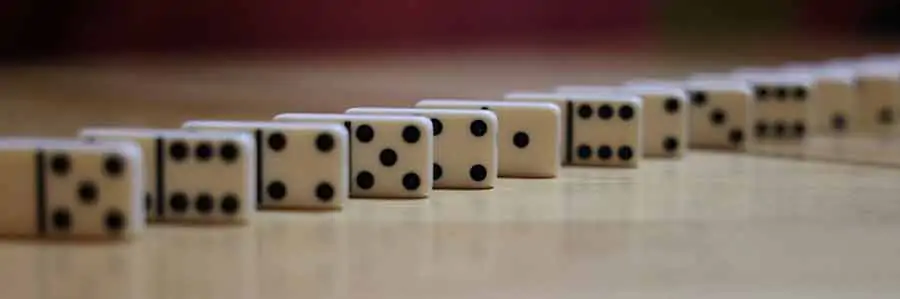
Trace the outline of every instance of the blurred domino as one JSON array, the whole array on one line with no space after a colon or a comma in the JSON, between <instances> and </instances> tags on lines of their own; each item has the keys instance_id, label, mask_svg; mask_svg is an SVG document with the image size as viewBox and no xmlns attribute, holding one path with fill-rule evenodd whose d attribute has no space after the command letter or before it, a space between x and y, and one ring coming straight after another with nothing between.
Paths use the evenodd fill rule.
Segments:
<instances>
[{"instance_id":1,"label":"blurred domino","mask_svg":"<svg viewBox=\"0 0 900 299\"><path fill-rule=\"evenodd\" d=\"M518 103L497 101L438 99L426 99L418 102L415 107L422 108L438 108L442 109L487 110L495 113L499 123L498 140L498 177L545 178L557 178L561 164L560 154L561 134L560 110L556 105L549 103ZM465 145L460 145L460 151L465 151Z\"/></svg>"},{"instance_id":2,"label":"blurred domino","mask_svg":"<svg viewBox=\"0 0 900 299\"><path fill-rule=\"evenodd\" d=\"M808 115L809 99L815 96L812 88L813 76L806 74L792 73L776 70L755 68L735 70L733 77L748 82L753 92L754 103L753 107L753 133L756 141L784 141L789 140L796 141L803 140L806 136L808 124Z\"/></svg>"},{"instance_id":3,"label":"blurred domino","mask_svg":"<svg viewBox=\"0 0 900 299\"><path fill-rule=\"evenodd\" d=\"M348 134L343 126L336 124L297 124L273 122L229 121L191 121L183 124L184 129L202 131L234 131L252 134L257 148L256 163L258 168L256 180L257 207L264 208L337 209L341 208L348 197L349 187L349 161Z\"/></svg>"},{"instance_id":4,"label":"blurred domino","mask_svg":"<svg viewBox=\"0 0 900 299\"><path fill-rule=\"evenodd\" d=\"M570 165L614 166L619 167L637 167L642 153L642 107L640 98L632 95L605 91L604 93L594 89L589 93L548 93L516 92L505 95L506 101L537 102L548 102L559 106L562 111L563 133L564 137L561 143L564 163Z\"/></svg>"},{"instance_id":5,"label":"blurred domino","mask_svg":"<svg viewBox=\"0 0 900 299\"><path fill-rule=\"evenodd\" d=\"M439 189L449 188L468 189L488 189L493 187L497 177L497 141L498 121L494 113L488 111L474 110L397 108L373 107L356 107L345 111L349 114L398 115L416 115L430 118L433 126L434 142L434 188ZM458 150L461 144L466 146L466 150Z\"/></svg>"},{"instance_id":6,"label":"blurred domino","mask_svg":"<svg viewBox=\"0 0 900 299\"><path fill-rule=\"evenodd\" d=\"M855 130L857 110L857 86L854 72L852 68L820 65L816 64L790 63L783 67L784 71L790 72L805 73L813 76L813 83L809 111L809 120L811 133L818 134L844 134Z\"/></svg>"},{"instance_id":7,"label":"blurred domino","mask_svg":"<svg viewBox=\"0 0 900 299\"><path fill-rule=\"evenodd\" d=\"M144 180L146 188L145 201L148 216L152 220L182 222L213 223L231 223L242 224L248 222L256 209L255 185L256 169L256 150L250 134L218 132L192 132L181 130L135 129L129 128L87 128L80 131L80 136L88 140L122 140L133 141L140 145L144 153Z\"/></svg>"},{"instance_id":8,"label":"blurred domino","mask_svg":"<svg viewBox=\"0 0 900 299\"><path fill-rule=\"evenodd\" d=\"M274 119L281 122L342 124L349 132L350 166L350 197L387 198L427 198L433 187L433 126L428 118L418 116L384 115L323 114L311 113L288 113L277 115Z\"/></svg>"},{"instance_id":9,"label":"blurred domino","mask_svg":"<svg viewBox=\"0 0 900 299\"><path fill-rule=\"evenodd\" d=\"M141 198L142 188L142 152L135 144L126 142L90 143L79 140L6 138L0 140L0 172L4 179L4 187L0 189L0 234L9 236L90 239L126 239L136 237L144 230L145 220Z\"/></svg>"}]
</instances>

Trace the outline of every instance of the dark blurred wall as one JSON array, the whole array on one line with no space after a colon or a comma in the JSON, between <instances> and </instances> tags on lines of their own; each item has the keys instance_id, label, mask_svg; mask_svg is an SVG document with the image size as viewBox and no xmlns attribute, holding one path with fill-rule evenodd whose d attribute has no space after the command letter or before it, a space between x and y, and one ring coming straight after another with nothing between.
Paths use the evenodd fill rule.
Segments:
<instances>
[{"instance_id":1,"label":"dark blurred wall","mask_svg":"<svg viewBox=\"0 0 900 299\"><path fill-rule=\"evenodd\" d=\"M220 51L254 49L327 49L337 47L368 47L461 45L476 43L542 39L579 36L613 44L622 39L670 37L707 31L770 31L789 30L866 32L862 30L892 33L898 26L896 1L738 0L492 0L385 0L375 1L353 0L76 0L0 0L0 55L8 58L49 57L68 54L95 54L137 51Z\"/></svg>"}]
</instances>

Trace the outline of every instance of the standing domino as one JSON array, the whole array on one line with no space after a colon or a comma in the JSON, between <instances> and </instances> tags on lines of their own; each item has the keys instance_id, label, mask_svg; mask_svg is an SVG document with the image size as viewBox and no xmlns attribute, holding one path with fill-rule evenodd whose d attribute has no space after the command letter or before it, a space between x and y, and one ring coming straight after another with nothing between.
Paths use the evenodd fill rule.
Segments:
<instances>
[{"instance_id":1,"label":"standing domino","mask_svg":"<svg viewBox=\"0 0 900 299\"><path fill-rule=\"evenodd\" d=\"M274 119L283 122L320 123L343 124L350 134L350 197L385 198L426 198L430 194L433 184L433 132L432 125L428 118L417 116L403 116L299 113L278 114Z\"/></svg>"},{"instance_id":2,"label":"standing domino","mask_svg":"<svg viewBox=\"0 0 900 299\"><path fill-rule=\"evenodd\" d=\"M147 187L145 198L146 209L151 220L211 223L247 223L256 209L255 189L256 165L254 158L256 150L252 139L248 134L217 132L191 132L180 130L134 129L126 128L89 128L81 131L80 137L90 140L127 140L137 142L143 150L145 167L144 180Z\"/></svg>"},{"instance_id":3,"label":"standing domino","mask_svg":"<svg viewBox=\"0 0 900 299\"><path fill-rule=\"evenodd\" d=\"M817 134L844 134L855 130L857 107L857 97L856 92L857 88L855 73L851 68L841 67L833 67L793 63L785 66L783 71L790 72L805 73L813 76L812 95L808 114L811 132Z\"/></svg>"},{"instance_id":4,"label":"standing domino","mask_svg":"<svg viewBox=\"0 0 900 299\"><path fill-rule=\"evenodd\" d=\"M253 134L257 150L256 163L258 168L256 180L256 189L257 206L264 208L340 209L347 198L349 190L349 163L348 134L343 126L336 124L298 124L270 122L231 121L191 121L183 124L184 129L203 131L235 131Z\"/></svg>"},{"instance_id":5,"label":"standing domino","mask_svg":"<svg viewBox=\"0 0 900 299\"><path fill-rule=\"evenodd\" d=\"M630 95L612 92L595 90L600 92L586 93L533 93L523 92L506 94L505 99L509 101L534 102L551 102L562 109L562 117L564 137L562 141L564 163L570 165L583 165L637 167L642 151L642 111L640 98Z\"/></svg>"},{"instance_id":6,"label":"standing domino","mask_svg":"<svg viewBox=\"0 0 900 299\"><path fill-rule=\"evenodd\" d=\"M494 113L488 111L470 110L397 108L365 107L359 107L346 110L347 114L416 115L430 118L433 126L434 144L434 164L433 171L435 188L486 189L492 188L497 177L497 118ZM466 144L466 150L458 150L460 144Z\"/></svg>"},{"instance_id":7,"label":"standing domino","mask_svg":"<svg viewBox=\"0 0 900 299\"><path fill-rule=\"evenodd\" d=\"M857 125L860 132L877 133L888 133L893 131L896 123L897 112L900 107L900 68L896 68L890 65L865 64L858 67L856 74L858 93L857 92L858 112Z\"/></svg>"},{"instance_id":8,"label":"standing domino","mask_svg":"<svg viewBox=\"0 0 900 299\"><path fill-rule=\"evenodd\" d=\"M142 185L142 172L141 149L134 144L125 142L89 143L79 140L47 139L11 139L0 139L0 172L4 179L4 185L0 189L0 234L19 237L44 236L59 238L98 239L124 239L136 237L144 230L145 222L141 201Z\"/></svg>"},{"instance_id":9,"label":"standing domino","mask_svg":"<svg viewBox=\"0 0 900 299\"><path fill-rule=\"evenodd\" d=\"M561 165L560 156L561 131L560 110L556 105L548 103L518 103L499 101L456 100L448 99L426 99L417 103L415 107L422 108L463 109L468 110L475 109L488 110L494 112L498 120L499 127L498 136L498 177L552 178L557 176Z\"/></svg>"},{"instance_id":10,"label":"standing domino","mask_svg":"<svg viewBox=\"0 0 900 299\"><path fill-rule=\"evenodd\" d=\"M617 91L638 95L642 100L642 129L643 133L642 148L645 156L678 158L684 155L688 142L688 115L686 105L686 95L683 89L672 87L656 86L649 84L632 83L621 87L591 86L558 86L557 91L565 93L599 91L608 92Z\"/></svg>"},{"instance_id":11,"label":"standing domino","mask_svg":"<svg viewBox=\"0 0 900 299\"><path fill-rule=\"evenodd\" d=\"M806 136L808 124L808 99L814 97L812 86L812 77L802 74L748 69L744 71L739 70L735 72L734 78L748 82L753 91L754 96L753 123L753 132L757 141L783 141L787 140L796 141L802 140Z\"/></svg>"}]
</instances>

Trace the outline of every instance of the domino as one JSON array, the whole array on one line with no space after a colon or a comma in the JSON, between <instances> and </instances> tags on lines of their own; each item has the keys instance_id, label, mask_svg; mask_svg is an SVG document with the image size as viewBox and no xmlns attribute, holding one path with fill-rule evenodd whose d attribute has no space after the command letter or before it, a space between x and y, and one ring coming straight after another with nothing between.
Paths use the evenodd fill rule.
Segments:
<instances>
[{"instance_id":1,"label":"domino","mask_svg":"<svg viewBox=\"0 0 900 299\"><path fill-rule=\"evenodd\" d=\"M257 149L255 158L257 167L256 176L256 188L257 207L264 209L341 209L349 194L349 159L348 134L343 126L336 124L313 124L242 121L211 121L188 121L182 127L187 130L204 131L231 131L252 134Z\"/></svg>"},{"instance_id":2,"label":"domino","mask_svg":"<svg viewBox=\"0 0 900 299\"><path fill-rule=\"evenodd\" d=\"M497 139L498 123L496 115L490 111L472 110L398 108L372 107L357 107L349 109L344 113L353 114L396 115L416 115L430 118L432 123L434 140L434 164L433 169L435 189L491 189L496 181L498 168Z\"/></svg>"},{"instance_id":3,"label":"domino","mask_svg":"<svg viewBox=\"0 0 900 299\"><path fill-rule=\"evenodd\" d=\"M428 198L433 187L433 160L434 145L432 124L428 118L417 116L384 115L319 114L315 113L288 113L275 116L274 120L281 122L342 124L349 132L350 172L350 196L356 198L404 198L413 199Z\"/></svg>"},{"instance_id":4,"label":"domino","mask_svg":"<svg viewBox=\"0 0 900 299\"><path fill-rule=\"evenodd\" d=\"M89 143L79 140L49 139L5 138L0 140L0 170L5 182L0 191L0 234L13 237L32 237L117 240L134 239L145 230L145 222L141 200L142 186L142 152L135 144L125 142Z\"/></svg>"},{"instance_id":5,"label":"domino","mask_svg":"<svg viewBox=\"0 0 900 299\"><path fill-rule=\"evenodd\" d=\"M858 115L856 124L860 132L882 134L893 132L897 121L897 113L900 103L900 69L890 64L863 64L857 66L855 70L857 85L857 108Z\"/></svg>"},{"instance_id":6,"label":"domino","mask_svg":"<svg viewBox=\"0 0 900 299\"><path fill-rule=\"evenodd\" d=\"M255 180L257 170L255 161L256 149L250 134L218 132L191 132L182 130L122 128L85 128L78 133L81 138L97 141L122 140L137 142L144 153L144 182L147 187L144 200L149 220L161 222L243 224L248 223L256 209Z\"/></svg>"},{"instance_id":7,"label":"domino","mask_svg":"<svg viewBox=\"0 0 900 299\"><path fill-rule=\"evenodd\" d=\"M782 67L784 71L789 72L804 73L813 76L813 84L808 113L811 133L819 135L843 135L856 130L857 116L857 87L855 72L852 68L798 63L790 63Z\"/></svg>"},{"instance_id":8,"label":"domino","mask_svg":"<svg viewBox=\"0 0 900 299\"><path fill-rule=\"evenodd\" d=\"M611 166L620 167L637 167L642 151L642 107L640 98L627 94L604 92L594 89L592 93L538 93L522 92L506 94L504 98L508 101L539 102L549 102L558 106L562 111L564 137L562 141L564 164L571 165Z\"/></svg>"},{"instance_id":9,"label":"domino","mask_svg":"<svg viewBox=\"0 0 900 299\"><path fill-rule=\"evenodd\" d=\"M418 102L415 107L422 108L456 109L469 110L486 110L495 113L499 125L497 138L498 154L498 176L513 178L552 178L557 177L561 166L561 155L560 151L561 137L561 131L560 110L556 105L548 103L518 103L498 101L440 99L425 99Z\"/></svg>"},{"instance_id":10,"label":"domino","mask_svg":"<svg viewBox=\"0 0 900 299\"><path fill-rule=\"evenodd\" d=\"M764 142L779 141L800 141L806 137L808 124L808 99L815 97L812 77L802 74L753 69L739 70L734 73L734 78L748 82L754 93L753 117L753 133L756 140Z\"/></svg>"},{"instance_id":11,"label":"domino","mask_svg":"<svg viewBox=\"0 0 900 299\"><path fill-rule=\"evenodd\" d=\"M631 82L618 87L596 86L561 86L557 88L557 92L571 93L599 91L604 92L619 92L637 95L642 101L643 119L642 126L642 147L644 156L650 157L679 158L685 155L689 139L687 128L688 119L686 95L683 89L677 87L657 85L638 82Z\"/></svg>"}]
</instances>

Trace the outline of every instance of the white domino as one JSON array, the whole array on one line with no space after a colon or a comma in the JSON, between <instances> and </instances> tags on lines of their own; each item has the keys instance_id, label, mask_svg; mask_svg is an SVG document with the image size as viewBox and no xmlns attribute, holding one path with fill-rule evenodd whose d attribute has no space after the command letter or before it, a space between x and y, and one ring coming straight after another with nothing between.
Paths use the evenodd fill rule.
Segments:
<instances>
[{"instance_id":1,"label":"white domino","mask_svg":"<svg viewBox=\"0 0 900 299\"><path fill-rule=\"evenodd\" d=\"M257 205L261 208L314 209L340 209L349 196L349 158L348 135L344 126L336 124L310 124L274 122L232 121L209 121L190 121L183 124L183 129L203 131L232 131L248 133L253 135L257 150L256 163L257 167L256 190Z\"/></svg>"},{"instance_id":2,"label":"white domino","mask_svg":"<svg viewBox=\"0 0 900 299\"><path fill-rule=\"evenodd\" d=\"M562 134L560 117L561 113L556 105L548 103L517 103L501 101L495 101L440 99L426 99L418 102L415 107L424 108L478 110L478 109L491 111L497 116L499 127L498 136L498 159L499 163L498 172L498 177L547 178L557 177L561 166L561 158L560 147Z\"/></svg>"},{"instance_id":3,"label":"white domino","mask_svg":"<svg viewBox=\"0 0 900 299\"><path fill-rule=\"evenodd\" d=\"M398 108L371 107L356 107L345 111L349 114L398 115L416 115L430 118L433 126L434 144L434 189L488 189L493 187L497 177L497 141L498 123L496 115L490 111L471 110ZM465 145L465 150L460 150L460 145Z\"/></svg>"},{"instance_id":4,"label":"white domino","mask_svg":"<svg viewBox=\"0 0 900 299\"><path fill-rule=\"evenodd\" d=\"M852 68L812 64L796 63L789 63L783 67L783 71L809 74L814 77L813 90L808 113L811 133L815 134L838 135L844 134L854 131L857 117L857 87L855 72Z\"/></svg>"},{"instance_id":5,"label":"white domino","mask_svg":"<svg viewBox=\"0 0 900 299\"><path fill-rule=\"evenodd\" d=\"M563 137L561 142L563 163L570 165L582 165L628 167L637 167L642 153L642 111L640 98L629 94L592 89L591 92L576 92L550 93L516 92L505 95L505 100L515 102L547 102L558 106L562 110Z\"/></svg>"},{"instance_id":6,"label":"white domino","mask_svg":"<svg viewBox=\"0 0 900 299\"><path fill-rule=\"evenodd\" d=\"M246 224L256 210L256 165L255 161L256 149L252 138L249 134L224 132L191 132L183 130L115 128L87 128L80 131L80 136L88 140L125 140L137 142L144 152L145 178L146 193L144 199L149 219L167 222L219 223Z\"/></svg>"},{"instance_id":7,"label":"white domino","mask_svg":"<svg viewBox=\"0 0 900 299\"><path fill-rule=\"evenodd\" d=\"M752 90L754 102L752 111L753 133L755 140L768 142L777 141L800 141L806 137L808 125L808 110L810 99L814 97L813 80L812 75L773 70L754 68L752 69L738 69L733 74L734 78L746 81Z\"/></svg>"},{"instance_id":8,"label":"white domino","mask_svg":"<svg viewBox=\"0 0 900 299\"><path fill-rule=\"evenodd\" d=\"M686 95L683 89L676 87L670 87L645 83L632 83L617 87L605 86L561 86L557 88L557 92L570 93L598 92L618 92L636 95L641 98L643 114L642 121L642 148L644 156L657 157L678 158L683 156L686 152L689 140L687 127L688 119Z\"/></svg>"},{"instance_id":9,"label":"white domino","mask_svg":"<svg viewBox=\"0 0 900 299\"><path fill-rule=\"evenodd\" d=\"M857 86L857 113L856 125L859 132L884 134L894 132L897 123L898 111L900 107L900 68L893 64L880 64L867 63L856 66L855 71Z\"/></svg>"},{"instance_id":10,"label":"white domino","mask_svg":"<svg viewBox=\"0 0 900 299\"><path fill-rule=\"evenodd\" d=\"M0 170L5 184L0 190L0 234L8 236L92 239L129 239L138 236L145 227L142 199L142 150L132 142L89 143L81 140L0 138Z\"/></svg>"},{"instance_id":11,"label":"white domino","mask_svg":"<svg viewBox=\"0 0 900 299\"><path fill-rule=\"evenodd\" d=\"M310 113L288 113L277 115L274 119L281 122L308 123L327 123L344 125L349 133L350 163L350 196L360 198L427 198L433 187L433 129L429 118L417 116L383 115L324 114Z\"/></svg>"}]
</instances>

